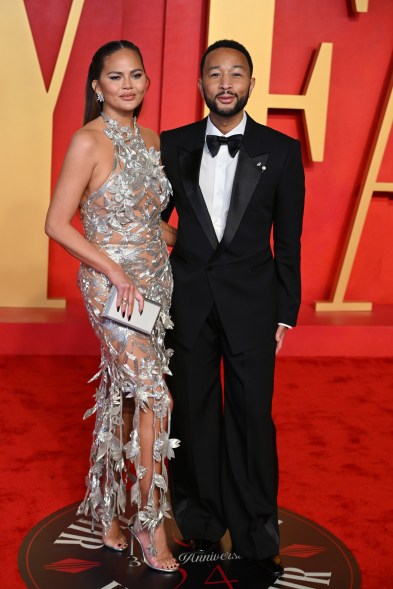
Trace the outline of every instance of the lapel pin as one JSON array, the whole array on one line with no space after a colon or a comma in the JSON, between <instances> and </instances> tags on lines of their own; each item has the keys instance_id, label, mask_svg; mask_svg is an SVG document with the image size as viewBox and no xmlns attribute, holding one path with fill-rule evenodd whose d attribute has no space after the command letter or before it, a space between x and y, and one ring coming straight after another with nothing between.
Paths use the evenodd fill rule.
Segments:
<instances>
[{"instance_id":1,"label":"lapel pin","mask_svg":"<svg viewBox=\"0 0 393 589\"><path fill-rule=\"evenodd\" d=\"M263 163L262 162L258 162L257 165L258 168L259 166L261 173L266 170L266 166L261 164Z\"/></svg>"}]
</instances>

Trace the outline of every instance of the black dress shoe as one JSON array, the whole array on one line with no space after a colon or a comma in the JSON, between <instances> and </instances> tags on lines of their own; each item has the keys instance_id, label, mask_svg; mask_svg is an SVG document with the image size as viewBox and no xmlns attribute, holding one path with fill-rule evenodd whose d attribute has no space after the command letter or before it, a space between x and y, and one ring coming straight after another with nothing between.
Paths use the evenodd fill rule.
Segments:
<instances>
[{"instance_id":1,"label":"black dress shoe","mask_svg":"<svg viewBox=\"0 0 393 589\"><path fill-rule=\"evenodd\" d=\"M188 542L192 550L195 552L203 554L207 553L212 550L212 549L216 543L210 540L199 538L193 538L188 540Z\"/></svg>"},{"instance_id":2,"label":"black dress shoe","mask_svg":"<svg viewBox=\"0 0 393 589\"><path fill-rule=\"evenodd\" d=\"M262 570L262 572L268 575L276 578L280 578L284 573L284 571L281 560L279 556L272 556L274 557L269 557L262 559L250 559L258 568Z\"/></svg>"}]
</instances>

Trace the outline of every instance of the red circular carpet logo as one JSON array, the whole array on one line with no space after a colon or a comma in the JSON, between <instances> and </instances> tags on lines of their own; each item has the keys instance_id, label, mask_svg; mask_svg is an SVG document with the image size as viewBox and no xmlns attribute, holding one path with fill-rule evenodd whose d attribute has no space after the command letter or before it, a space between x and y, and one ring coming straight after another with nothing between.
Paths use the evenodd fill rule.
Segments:
<instances>
[{"instance_id":1,"label":"red circular carpet logo","mask_svg":"<svg viewBox=\"0 0 393 589\"><path fill-rule=\"evenodd\" d=\"M281 549L285 570L283 577L275 582L250 563L232 551L229 535L224 536L219 545L207 554L193 553L181 537L173 520L167 520L166 526L172 550L181 564L179 572L169 575L150 570L142 561L140 551L131 557L126 553L118 553L102 546L101 531L97 526L92 532L90 520L75 514L79 503L75 503L49 516L34 527L25 538L19 552L19 566L22 577L27 587L34 589L207 589L211 585L224 589L267 589L274 584L274 588L306 589L360 589L360 572L353 555L341 541L316 523L286 509L279 509L281 541ZM122 524L127 532L128 519L124 518Z\"/></svg>"}]
</instances>

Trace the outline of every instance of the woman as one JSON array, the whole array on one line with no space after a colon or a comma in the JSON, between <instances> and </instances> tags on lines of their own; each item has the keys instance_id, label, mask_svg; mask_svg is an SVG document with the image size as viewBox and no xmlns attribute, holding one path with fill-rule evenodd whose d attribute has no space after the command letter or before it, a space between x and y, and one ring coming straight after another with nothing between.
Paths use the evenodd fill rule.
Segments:
<instances>
[{"instance_id":1,"label":"woman","mask_svg":"<svg viewBox=\"0 0 393 589\"><path fill-rule=\"evenodd\" d=\"M129 529L140 544L145 562L151 567L164 572L176 572L178 564L168 549L162 518L168 517L166 458L171 458L178 441L169 439L171 398L162 375L168 371L168 362L171 351L164 348L164 331L172 325L168 314L172 289L172 279L166 245L174 245L177 230L160 221L160 214L169 199L170 186L160 167L158 136L152 131L137 125L136 120L149 85L140 50L130 41L115 41L106 44L95 53L89 70L86 88L85 124L73 137L60 174L48 212L45 227L46 233L80 261L79 284L91 323L101 343L100 383L97 390L95 406L84 417L96 412L96 421L91 452L87 494L78 511L102 523L104 545L116 550L126 550L127 543L117 517L124 511L126 502L126 459L133 461L137 478L131 490L131 500L139 509ZM161 304L160 316L151 336L144 335L102 317L102 312L112 284L117 288L117 306L125 316L132 313L135 298L142 313L145 296ZM84 229L84 238L70 223L79 206Z\"/></svg>"}]
</instances>

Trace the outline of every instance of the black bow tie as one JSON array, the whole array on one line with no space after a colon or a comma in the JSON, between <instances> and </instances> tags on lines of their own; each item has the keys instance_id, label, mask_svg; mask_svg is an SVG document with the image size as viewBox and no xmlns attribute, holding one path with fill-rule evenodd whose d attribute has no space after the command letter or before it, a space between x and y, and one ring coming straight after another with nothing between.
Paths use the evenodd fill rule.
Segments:
<instances>
[{"instance_id":1,"label":"black bow tie","mask_svg":"<svg viewBox=\"0 0 393 589\"><path fill-rule=\"evenodd\" d=\"M207 135L206 138L207 146L213 158L218 154L221 145L227 144L229 153L233 157L235 156L240 148L242 142L243 134L236 134L228 137L213 135Z\"/></svg>"}]
</instances>

